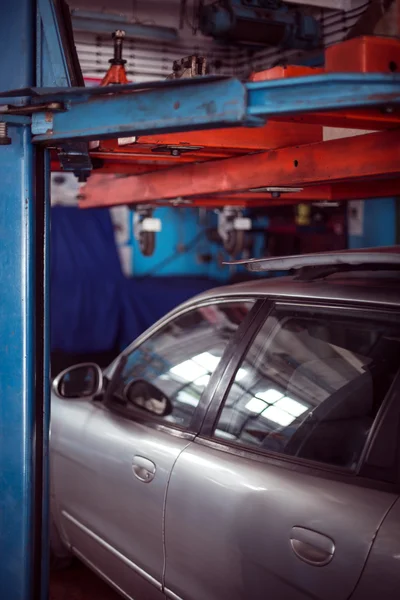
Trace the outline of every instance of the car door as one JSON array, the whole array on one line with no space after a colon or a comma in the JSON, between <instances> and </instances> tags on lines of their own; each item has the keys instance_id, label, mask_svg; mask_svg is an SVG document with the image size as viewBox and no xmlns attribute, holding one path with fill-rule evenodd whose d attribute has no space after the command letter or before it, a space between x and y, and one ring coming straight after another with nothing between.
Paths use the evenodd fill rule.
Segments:
<instances>
[{"instance_id":1,"label":"car door","mask_svg":"<svg viewBox=\"0 0 400 600\"><path fill-rule=\"evenodd\" d=\"M397 497L390 468L375 469L366 459L379 444L386 407L393 397L393 386L399 367L400 345L400 315L353 307L334 307L278 303L264 310L270 314L253 323L253 340L243 339L220 381L199 437L182 452L175 463L168 489L165 523L166 555L165 589L169 598L189 600L235 600L272 598L276 600L347 600L361 575L377 531ZM398 443L385 439L387 465L393 465ZM396 427L389 436L398 436Z\"/></svg>"},{"instance_id":2,"label":"car door","mask_svg":"<svg viewBox=\"0 0 400 600\"><path fill-rule=\"evenodd\" d=\"M201 303L165 320L146 336L139 345L125 354L111 381L105 401L55 400L53 407L52 473L57 519L61 526L63 537L76 554L128 597L149 600L160 597L162 592L164 565L163 517L166 492L173 464L193 438L196 431L195 420L200 421L203 409L198 402L231 337L252 305L239 298L233 301L215 300ZM161 417L131 404L125 390L136 381L152 383L168 397L172 409L169 414Z\"/></svg>"}]
</instances>

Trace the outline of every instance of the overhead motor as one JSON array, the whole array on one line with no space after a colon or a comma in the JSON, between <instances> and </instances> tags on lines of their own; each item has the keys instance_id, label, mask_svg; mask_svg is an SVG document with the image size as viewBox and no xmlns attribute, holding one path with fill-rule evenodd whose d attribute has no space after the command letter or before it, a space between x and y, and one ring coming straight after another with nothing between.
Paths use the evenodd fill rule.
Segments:
<instances>
[{"instance_id":1,"label":"overhead motor","mask_svg":"<svg viewBox=\"0 0 400 600\"><path fill-rule=\"evenodd\" d=\"M200 5L199 14L199 28L204 35L237 43L242 42L248 44L276 46L283 48L288 48L309 50L318 47L321 42L321 29L319 23L313 16L304 14L297 9L293 9L279 0L217 0L208 4Z\"/></svg>"}]
</instances>

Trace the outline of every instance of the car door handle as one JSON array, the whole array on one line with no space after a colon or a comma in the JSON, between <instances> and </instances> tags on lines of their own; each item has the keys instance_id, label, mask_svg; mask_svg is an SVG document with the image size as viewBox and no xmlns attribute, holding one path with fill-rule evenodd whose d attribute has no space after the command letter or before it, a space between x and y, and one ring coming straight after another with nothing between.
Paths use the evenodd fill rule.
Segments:
<instances>
[{"instance_id":1,"label":"car door handle","mask_svg":"<svg viewBox=\"0 0 400 600\"><path fill-rule=\"evenodd\" d=\"M293 527L291 533L291 539L290 539L292 550L299 559L313 566L324 566L330 563L334 555L335 549L334 541L330 538L318 532L308 529L300 527Z\"/></svg>"},{"instance_id":2,"label":"car door handle","mask_svg":"<svg viewBox=\"0 0 400 600\"><path fill-rule=\"evenodd\" d=\"M136 456L133 458L132 467L133 473L136 478L145 483L151 482L154 478L156 471L156 465L150 460L144 457L140 456Z\"/></svg>"}]
</instances>

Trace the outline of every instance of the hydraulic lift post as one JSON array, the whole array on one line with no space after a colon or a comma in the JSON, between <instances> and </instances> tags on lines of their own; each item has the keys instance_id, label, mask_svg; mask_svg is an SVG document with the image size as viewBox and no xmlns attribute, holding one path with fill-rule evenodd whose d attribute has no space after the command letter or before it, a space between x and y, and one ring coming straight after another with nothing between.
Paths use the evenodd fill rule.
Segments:
<instances>
[{"instance_id":1,"label":"hydraulic lift post","mask_svg":"<svg viewBox=\"0 0 400 600\"><path fill-rule=\"evenodd\" d=\"M0 552L0 597L12 600L47 597L46 567L42 577L40 543L45 522L42 518L42 502L43 482L47 479L43 453L47 446L45 421L48 417L48 397L45 382L48 377L48 350L44 333L47 329L45 282L47 222L44 151L36 152L32 144L30 121L27 117L0 116L3 134L0 138L0 170L1 192L0 215L1 256L0 265L0 335L2 342L2 359L0 373ZM36 86L35 39L36 12L33 0L3 0L1 6L3 18L0 23L0 53L2 62L0 91ZM18 99L14 98L12 104L19 104Z\"/></svg>"}]
</instances>

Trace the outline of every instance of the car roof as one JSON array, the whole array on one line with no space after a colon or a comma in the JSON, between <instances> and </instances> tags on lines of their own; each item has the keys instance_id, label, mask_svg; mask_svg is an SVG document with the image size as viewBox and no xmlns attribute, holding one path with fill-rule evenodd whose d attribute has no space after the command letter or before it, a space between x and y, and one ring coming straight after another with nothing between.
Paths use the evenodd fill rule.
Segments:
<instances>
[{"instance_id":1,"label":"car roof","mask_svg":"<svg viewBox=\"0 0 400 600\"><path fill-rule=\"evenodd\" d=\"M316 300L357 302L390 306L400 306L400 276L393 277L392 272L383 277L373 273L369 276L363 272L363 277L343 275L318 280L306 281L300 281L293 277L285 277L259 278L255 280L220 287L209 290L197 296L186 304L201 300L210 300L215 298L254 297L273 297L285 299L298 300L311 299Z\"/></svg>"},{"instance_id":2,"label":"car roof","mask_svg":"<svg viewBox=\"0 0 400 600\"><path fill-rule=\"evenodd\" d=\"M273 257L235 261L228 264L244 265L251 271L257 271L266 274L257 279L210 290L192 300L210 300L217 297L225 298L242 296L275 297L286 299L313 299L327 301L342 301L393 306L400 306L400 245L391 247L337 251L286 257ZM295 275L282 277L274 276L276 271L292 271Z\"/></svg>"},{"instance_id":3,"label":"car roof","mask_svg":"<svg viewBox=\"0 0 400 600\"><path fill-rule=\"evenodd\" d=\"M327 267L333 267L338 270L347 269L351 267L362 268L384 266L400 269L400 246L390 246L388 247L369 248L340 250L308 254L277 257L271 257L252 259L245 259L227 262L225 264L246 266L249 271L263 272L268 271L279 271L293 269L307 269L324 266Z\"/></svg>"}]
</instances>

